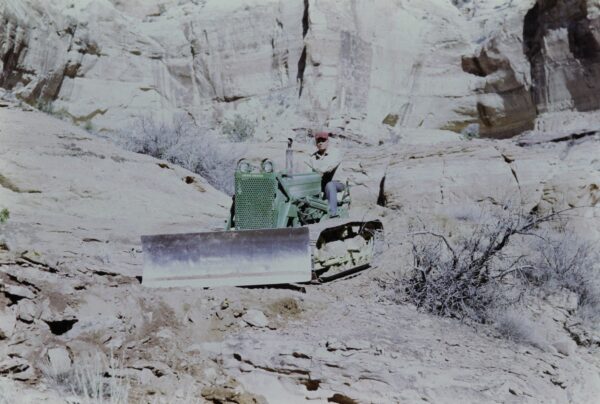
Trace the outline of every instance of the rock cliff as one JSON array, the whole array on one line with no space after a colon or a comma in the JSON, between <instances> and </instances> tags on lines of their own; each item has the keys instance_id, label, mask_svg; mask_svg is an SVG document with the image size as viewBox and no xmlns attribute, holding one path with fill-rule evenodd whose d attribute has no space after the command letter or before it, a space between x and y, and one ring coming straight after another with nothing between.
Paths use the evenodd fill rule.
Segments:
<instances>
[{"instance_id":1,"label":"rock cliff","mask_svg":"<svg viewBox=\"0 0 600 404\"><path fill-rule=\"evenodd\" d=\"M299 0L293 2L269 0L248 2L194 1L133 2L63 0L51 2L6 0L0 10L0 85L28 103L61 115L97 131L121 129L138 116L153 114L168 120L172 115L183 112L190 114L199 122L216 128L239 113L257 127L256 136L282 138L320 126L373 142L413 128L444 128L459 132L470 124L477 124L482 136L507 137L533 128L540 114L561 110L591 111L597 108L599 6L591 1L485 1L451 2L446 0L350 2Z\"/></svg>"}]
</instances>

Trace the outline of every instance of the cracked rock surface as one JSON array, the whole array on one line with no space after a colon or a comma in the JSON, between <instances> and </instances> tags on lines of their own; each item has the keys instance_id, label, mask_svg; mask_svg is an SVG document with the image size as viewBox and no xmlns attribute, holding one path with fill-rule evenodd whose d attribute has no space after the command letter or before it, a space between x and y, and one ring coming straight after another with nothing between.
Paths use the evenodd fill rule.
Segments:
<instances>
[{"instance_id":1,"label":"cracked rock surface","mask_svg":"<svg viewBox=\"0 0 600 404\"><path fill-rule=\"evenodd\" d=\"M138 279L142 272L139 235L161 231L178 232L209 230L223 226L230 200L190 172L149 157L128 153L55 118L6 103L0 110L0 202L10 210L10 219L1 227L3 247L0 251L0 390L9 399L19 397L26 401L69 402L72 393L56 382L52 369L68 374L89 363L110 363L105 379L128 381L131 402L235 402L239 403L322 402L556 402L593 402L600 394L599 335L574 321L572 314L577 299L562 290L531 302L533 324L544 334L531 344L503 340L489 325L475 327L452 320L433 317L395 299L384 286L410 264L402 238L412 217L428 215L446 229L460 231L460 223L480 200L500 202L506 194L520 197L527 209L558 209L564 204L589 205L576 224L591 240L598 240L597 194L600 170L596 163L600 142L595 136L586 136L579 144L541 138L525 146L516 141L461 140L443 132L422 131L422 138L431 140L360 148L342 143L349 160L340 173L352 183L353 209L378 214L386 225L386 246L377 267L350 278L298 288L143 289ZM280 156L283 146L273 143L249 145L249 154ZM202 190L184 181L191 174ZM385 193L386 206L377 205L379 193ZM299 145L300 152L306 153L311 146Z\"/></svg>"}]
</instances>

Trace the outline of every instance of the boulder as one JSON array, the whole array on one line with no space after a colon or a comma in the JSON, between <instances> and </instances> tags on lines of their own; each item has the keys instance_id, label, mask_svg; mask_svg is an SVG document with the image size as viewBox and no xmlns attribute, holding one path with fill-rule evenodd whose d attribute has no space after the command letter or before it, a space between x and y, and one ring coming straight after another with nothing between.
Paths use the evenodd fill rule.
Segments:
<instances>
[{"instance_id":1,"label":"boulder","mask_svg":"<svg viewBox=\"0 0 600 404\"><path fill-rule=\"evenodd\" d=\"M552 345L559 353L563 355L568 356L572 355L575 351L577 347L577 344L571 339L565 339L567 338L554 342Z\"/></svg>"},{"instance_id":2,"label":"boulder","mask_svg":"<svg viewBox=\"0 0 600 404\"><path fill-rule=\"evenodd\" d=\"M263 312L255 309L249 309L241 318L248 324L254 327L260 328L269 326L269 321Z\"/></svg>"},{"instance_id":3,"label":"boulder","mask_svg":"<svg viewBox=\"0 0 600 404\"><path fill-rule=\"evenodd\" d=\"M35 295L30 289L24 286L20 285L10 284L6 284L8 285L4 285L4 293L9 295L14 296L20 299L25 298L30 299L34 299Z\"/></svg>"},{"instance_id":4,"label":"boulder","mask_svg":"<svg viewBox=\"0 0 600 404\"><path fill-rule=\"evenodd\" d=\"M70 370L72 365L72 361L71 356L68 350L64 347L54 347L47 350L46 356L50 366L53 372L58 375L66 373Z\"/></svg>"},{"instance_id":5,"label":"boulder","mask_svg":"<svg viewBox=\"0 0 600 404\"><path fill-rule=\"evenodd\" d=\"M39 311L36 305L33 301L26 299L19 301L17 308L17 313L19 320L27 323L31 323L35 319L39 317Z\"/></svg>"},{"instance_id":6,"label":"boulder","mask_svg":"<svg viewBox=\"0 0 600 404\"><path fill-rule=\"evenodd\" d=\"M5 310L0 310L0 339L8 339L12 336L15 329L16 323L16 316L12 311L8 309L3 309Z\"/></svg>"}]
</instances>

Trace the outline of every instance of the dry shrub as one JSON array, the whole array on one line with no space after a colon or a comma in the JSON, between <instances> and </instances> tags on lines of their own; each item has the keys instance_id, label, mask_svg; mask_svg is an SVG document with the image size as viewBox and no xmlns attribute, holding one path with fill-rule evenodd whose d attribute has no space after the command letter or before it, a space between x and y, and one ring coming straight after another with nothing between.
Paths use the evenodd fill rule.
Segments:
<instances>
[{"instance_id":1,"label":"dry shrub","mask_svg":"<svg viewBox=\"0 0 600 404\"><path fill-rule=\"evenodd\" d=\"M232 152L231 145L219 139L213 131L197 126L187 115L179 115L174 118L172 123L159 122L151 117L142 117L128 130L120 133L118 143L127 150L153 156L181 166L202 176L214 187L230 195L233 195L233 173L240 155Z\"/></svg>"},{"instance_id":2,"label":"dry shrub","mask_svg":"<svg viewBox=\"0 0 600 404\"><path fill-rule=\"evenodd\" d=\"M524 234L539 222L533 217L513 212L507 207L500 212L488 216L482 214L475 228L466 236L457 237L453 240L441 234L428 231L414 232L412 238L413 271L405 283L405 290L410 301L426 311L442 316L486 322L489 316L489 310L494 306L506 303L505 296L499 292L498 284L504 276L504 271L514 268L518 260L513 260L504 254L511 237L517 234Z\"/></svg>"},{"instance_id":3,"label":"dry shrub","mask_svg":"<svg viewBox=\"0 0 600 404\"><path fill-rule=\"evenodd\" d=\"M243 117L242 115L237 114L230 120L225 120L222 125L222 132L227 136L230 141L235 142L242 142L250 140L253 138L256 128L256 122L252 122L252 121Z\"/></svg>"},{"instance_id":4,"label":"dry shrub","mask_svg":"<svg viewBox=\"0 0 600 404\"><path fill-rule=\"evenodd\" d=\"M451 238L445 235L429 231L419 231L411 234L413 267L408 277L401 282L407 300L423 310L437 315L485 323L493 321L494 313L516 304L527 290L532 287L565 288L578 294L581 307L592 313L597 312L600 307L600 289L596 264L598 256L592 245L583 242L564 230L564 226L550 237L539 227L543 224L563 219L563 212L556 213L541 217L525 214L507 205L498 212L482 214L473 230L468 235Z\"/></svg>"},{"instance_id":5,"label":"dry shrub","mask_svg":"<svg viewBox=\"0 0 600 404\"><path fill-rule=\"evenodd\" d=\"M532 255L529 259L529 264L523 271L527 281L532 285L543 288L549 291L563 289L574 292L578 299L578 314L590 324L597 325L600 320L600 251L595 244L579 237L571 231L565 230L559 234L553 234L538 238L533 248Z\"/></svg>"}]
</instances>

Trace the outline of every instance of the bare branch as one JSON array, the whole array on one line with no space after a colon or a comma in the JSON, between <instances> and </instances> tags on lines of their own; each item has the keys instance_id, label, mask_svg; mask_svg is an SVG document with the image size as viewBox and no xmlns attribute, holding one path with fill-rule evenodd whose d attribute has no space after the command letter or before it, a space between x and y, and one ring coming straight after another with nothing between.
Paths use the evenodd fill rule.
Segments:
<instances>
[{"instance_id":1,"label":"bare branch","mask_svg":"<svg viewBox=\"0 0 600 404\"><path fill-rule=\"evenodd\" d=\"M453 268L455 268L458 260L455 250L452 247L448 241L445 236L436 233L430 232L416 232L412 233L408 233L411 235L429 235L442 239L444 243L453 256Z\"/></svg>"},{"instance_id":2,"label":"bare branch","mask_svg":"<svg viewBox=\"0 0 600 404\"><path fill-rule=\"evenodd\" d=\"M525 266L516 267L512 268L492 277L495 279L501 279L505 276L511 273L516 272L522 271L526 269L530 269L534 270L538 268L535 267L530 265L523 265Z\"/></svg>"}]
</instances>

